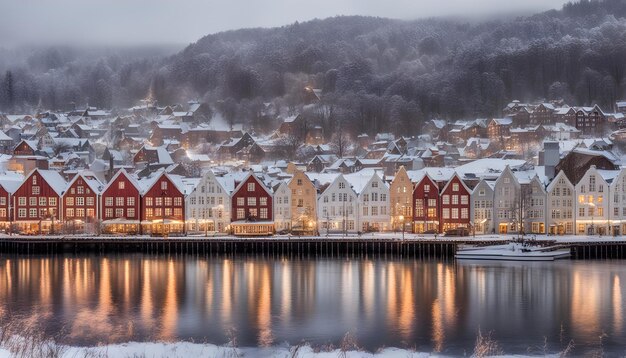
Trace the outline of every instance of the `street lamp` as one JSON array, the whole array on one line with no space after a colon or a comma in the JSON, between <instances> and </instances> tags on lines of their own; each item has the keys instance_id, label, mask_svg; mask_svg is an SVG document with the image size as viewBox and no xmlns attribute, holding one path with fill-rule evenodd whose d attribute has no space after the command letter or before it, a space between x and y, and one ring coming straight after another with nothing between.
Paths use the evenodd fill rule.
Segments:
<instances>
[{"instance_id":1,"label":"street lamp","mask_svg":"<svg viewBox=\"0 0 626 358\"><path fill-rule=\"evenodd\" d=\"M404 215L400 215L399 218L402 224L402 241L406 240L405 239L405 219Z\"/></svg>"}]
</instances>

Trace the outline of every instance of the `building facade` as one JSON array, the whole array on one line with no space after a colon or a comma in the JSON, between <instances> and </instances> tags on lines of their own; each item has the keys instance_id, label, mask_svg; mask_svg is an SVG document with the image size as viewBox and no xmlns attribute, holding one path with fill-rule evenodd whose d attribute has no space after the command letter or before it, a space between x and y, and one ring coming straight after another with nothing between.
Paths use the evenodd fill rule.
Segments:
<instances>
[{"instance_id":1,"label":"building facade","mask_svg":"<svg viewBox=\"0 0 626 358\"><path fill-rule=\"evenodd\" d=\"M466 228L468 233L471 222L470 219L470 199L471 191L463 182L457 174L454 174L448 182L443 188L441 192L441 215L440 232L445 233L455 229Z\"/></svg>"},{"instance_id":2,"label":"building facade","mask_svg":"<svg viewBox=\"0 0 626 358\"><path fill-rule=\"evenodd\" d=\"M318 199L318 217L321 225L320 234L337 233L356 233L358 230L357 225L358 199L356 194L343 175L338 175L335 179L323 192Z\"/></svg>"},{"instance_id":3,"label":"building facade","mask_svg":"<svg viewBox=\"0 0 626 358\"><path fill-rule=\"evenodd\" d=\"M186 199L187 228L188 232L209 234L218 233L225 233L229 232L231 219L231 212L230 191L227 190L225 178L216 176L212 171L207 171L203 175L198 183L189 194Z\"/></svg>"},{"instance_id":4,"label":"building facade","mask_svg":"<svg viewBox=\"0 0 626 358\"><path fill-rule=\"evenodd\" d=\"M140 204L141 202L141 195L139 186L137 182L125 169L121 169L115 174L103 189L101 197L100 207L102 226L102 232L108 234L133 234L142 233L140 224L141 216Z\"/></svg>"},{"instance_id":5,"label":"building facade","mask_svg":"<svg viewBox=\"0 0 626 358\"><path fill-rule=\"evenodd\" d=\"M413 184L408 175L404 166L401 166L396 173L390 185L389 192L392 227L393 230L402 230L403 224L406 231L410 231L413 214Z\"/></svg>"},{"instance_id":6,"label":"building facade","mask_svg":"<svg viewBox=\"0 0 626 358\"><path fill-rule=\"evenodd\" d=\"M273 204L273 197L271 192L266 186L254 173L250 172L234 189L231 200L231 211L232 215L231 230L234 235L269 235L274 233Z\"/></svg>"},{"instance_id":7,"label":"building facade","mask_svg":"<svg viewBox=\"0 0 626 358\"><path fill-rule=\"evenodd\" d=\"M547 187L547 198L546 202L547 206L547 219L548 233L552 235L571 235L575 233L574 230L575 190L574 186L569 180L563 171L559 172Z\"/></svg>"},{"instance_id":8,"label":"building facade","mask_svg":"<svg viewBox=\"0 0 626 358\"><path fill-rule=\"evenodd\" d=\"M493 206L494 200L494 195L493 182L489 182L483 179L476 186L472 192L470 197L471 203L471 215L473 226L473 232L476 234L489 234L494 233L494 220L493 216L494 210Z\"/></svg>"},{"instance_id":9,"label":"building facade","mask_svg":"<svg viewBox=\"0 0 626 358\"><path fill-rule=\"evenodd\" d=\"M15 223L19 232L30 234L52 234L59 233L61 226L61 220L63 220L61 208L61 198L67 184L58 172L49 170L42 170L36 169L31 172L13 195L13 203Z\"/></svg>"},{"instance_id":10,"label":"building facade","mask_svg":"<svg viewBox=\"0 0 626 358\"><path fill-rule=\"evenodd\" d=\"M438 186L436 182L431 179L429 175L425 175L415 186L413 193L413 233L438 233L440 229L440 199Z\"/></svg>"}]
</instances>

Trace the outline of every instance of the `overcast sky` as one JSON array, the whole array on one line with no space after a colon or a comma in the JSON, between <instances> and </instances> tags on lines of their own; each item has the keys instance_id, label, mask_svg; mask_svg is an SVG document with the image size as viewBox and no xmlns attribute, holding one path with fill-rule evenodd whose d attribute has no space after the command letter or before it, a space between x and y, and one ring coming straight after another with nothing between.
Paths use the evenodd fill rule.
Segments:
<instances>
[{"instance_id":1,"label":"overcast sky","mask_svg":"<svg viewBox=\"0 0 626 358\"><path fill-rule=\"evenodd\" d=\"M476 16L506 14L518 12L532 12L561 7L565 0L335 0L108 0L0 0L0 46L63 44L123 45L146 44L188 44L207 34L245 27L268 27L284 25L294 22L340 15L365 15L406 19L435 16Z\"/></svg>"}]
</instances>

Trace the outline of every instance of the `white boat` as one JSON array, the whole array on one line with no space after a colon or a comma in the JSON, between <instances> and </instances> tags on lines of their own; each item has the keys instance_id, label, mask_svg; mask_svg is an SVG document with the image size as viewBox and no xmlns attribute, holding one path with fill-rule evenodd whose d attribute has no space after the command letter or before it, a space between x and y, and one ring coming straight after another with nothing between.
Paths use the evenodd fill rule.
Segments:
<instances>
[{"instance_id":1,"label":"white boat","mask_svg":"<svg viewBox=\"0 0 626 358\"><path fill-rule=\"evenodd\" d=\"M520 261L551 261L570 257L570 250L552 246L548 247L516 243L511 243L503 245L498 245L482 247L465 247L458 249L455 256L457 259L478 260L497 260Z\"/></svg>"}]
</instances>

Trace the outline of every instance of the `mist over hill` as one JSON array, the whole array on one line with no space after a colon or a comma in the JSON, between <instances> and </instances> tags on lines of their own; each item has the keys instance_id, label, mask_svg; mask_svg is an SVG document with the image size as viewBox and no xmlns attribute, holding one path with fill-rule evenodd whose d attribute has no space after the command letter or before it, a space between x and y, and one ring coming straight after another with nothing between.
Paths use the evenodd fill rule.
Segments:
<instances>
[{"instance_id":1,"label":"mist over hill","mask_svg":"<svg viewBox=\"0 0 626 358\"><path fill-rule=\"evenodd\" d=\"M277 113L304 113L330 131L337 122L352 134L388 131L405 134L417 134L424 120L435 117L449 119L498 116L506 103L513 99L525 101L564 99L570 106L596 103L610 111L616 100L625 97L626 61L626 0L570 2L561 9L524 17L495 19L476 23L458 19L435 18L410 21L351 16L309 21L271 29L244 29L207 35L179 52L153 49L141 51L119 50L102 51L60 47L41 49L0 50L0 110L13 113L37 110L66 110L73 105L109 108L127 108L143 98L152 97L162 104L181 103L195 98L210 103L232 123L243 123L261 132L272 126L261 113L265 103L272 102ZM310 107L302 91L307 87L321 89L321 101Z\"/></svg>"}]
</instances>

